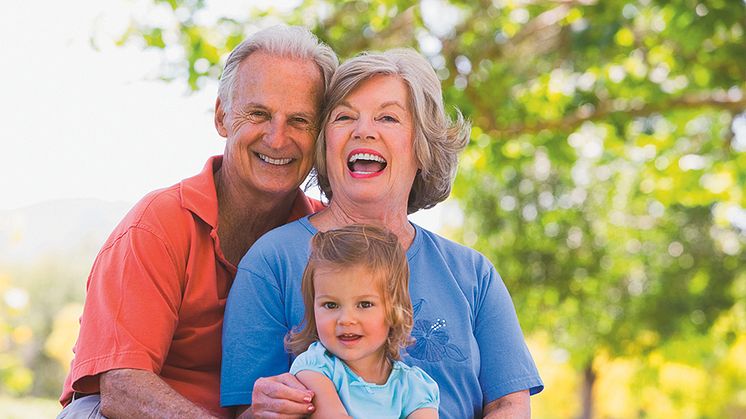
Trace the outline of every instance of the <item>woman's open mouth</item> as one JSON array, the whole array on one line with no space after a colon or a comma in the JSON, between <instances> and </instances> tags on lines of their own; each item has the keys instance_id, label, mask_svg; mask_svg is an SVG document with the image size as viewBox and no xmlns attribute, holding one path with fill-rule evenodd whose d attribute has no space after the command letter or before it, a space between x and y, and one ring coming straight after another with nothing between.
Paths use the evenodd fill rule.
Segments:
<instances>
[{"instance_id":1,"label":"woman's open mouth","mask_svg":"<svg viewBox=\"0 0 746 419\"><path fill-rule=\"evenodd\" d=\"M353 150L348 157L347 164L349 170L352 176L358 178L372 177L380 174L387 167L387 161L378 153L372 150Z\"/></svg>"}]
</instances>

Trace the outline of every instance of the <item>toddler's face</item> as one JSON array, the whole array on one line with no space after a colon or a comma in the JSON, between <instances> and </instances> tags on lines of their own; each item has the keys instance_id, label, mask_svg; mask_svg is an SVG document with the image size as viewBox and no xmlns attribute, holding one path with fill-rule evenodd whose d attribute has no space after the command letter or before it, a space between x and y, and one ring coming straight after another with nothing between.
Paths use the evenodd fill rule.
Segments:
<instances>
[{"instance_id":1,"label":"toddler's face","mask_svg":"<svg viewBox=\"0 0 746 419\"><path fill-rule=\"evenodd\" d=\"M314 312L319 338L325 348L344 361L359 375L364 376L363 372L379 366L385 355L385 344L389 331L383 297L378 283L379 279L366 266L342 267L329 264L320 266L315 270L314 279L315 294L314 301Z\"/></svg>"}]
</instances>

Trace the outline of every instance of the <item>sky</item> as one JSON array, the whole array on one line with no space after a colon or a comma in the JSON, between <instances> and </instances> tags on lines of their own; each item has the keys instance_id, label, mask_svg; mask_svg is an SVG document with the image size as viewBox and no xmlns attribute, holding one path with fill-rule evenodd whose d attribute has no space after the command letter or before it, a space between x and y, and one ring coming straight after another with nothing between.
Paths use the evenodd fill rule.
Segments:
<instances>
[{"instance_id":1,"label":"sky","mask_svg":"<svg viewBox=\"0 0 746 419\"><path fill-rule=\"evenodd\" d=\"M198 92L190 92L183 81L167 82L160 80L163 58L160 52L144 50L136 45L115 46L116 37L125 31L131 15L149 13L148 18L157 19L143 4L152 4L142 0L74 0L67 2L30 0L6 6L0 16L0 39L4 40L0 70L0 119L3 125L0 134L0 211L16 209L51 200L91 198L114 202L133 203L149 191L174 184L180 180L198 173L209 156L222 153L225 140L216 133L213 124L213 109L218 83L210 81ZM427 228L437 229L441 217L432 215L443 209L421 211L412 218ZM212 2L231 8L213 12L225 15L234 14L250 3L255 6L258 1L238 0L231 2Z\"/></svg>"}]
</instances>

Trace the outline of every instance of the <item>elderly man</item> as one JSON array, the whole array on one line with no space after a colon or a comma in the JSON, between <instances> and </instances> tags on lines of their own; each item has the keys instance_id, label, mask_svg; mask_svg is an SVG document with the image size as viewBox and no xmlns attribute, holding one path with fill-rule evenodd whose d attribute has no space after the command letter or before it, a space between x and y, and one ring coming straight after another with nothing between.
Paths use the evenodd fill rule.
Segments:
<instances>
[{"instance_id":1,"label":"elderly man","mask_svg":"<svg viewBox=\"0 0 746 419\"><path fill-rule=\"evenodd\" d=\"M60 400L65 407L59 417L87 417L90 413L112 417L231 417L232 412L219 406L219 387L222 321L227 294L236 273L236 265L256 239L273 228L319 209L321 203L308 199L298 187L313 166L312 152L318 131L318 120L325 89L338 63L332 49L320 43L308 30L298 27L275 27L263 30L240 44L229 56L220 83L214 119L217 132L226 139L224 155L210 158L201 173L169 188L150 193L132 209L107 240L94 263L87 285L87 296L74 358Z\"/></svg>"}]
</instances>

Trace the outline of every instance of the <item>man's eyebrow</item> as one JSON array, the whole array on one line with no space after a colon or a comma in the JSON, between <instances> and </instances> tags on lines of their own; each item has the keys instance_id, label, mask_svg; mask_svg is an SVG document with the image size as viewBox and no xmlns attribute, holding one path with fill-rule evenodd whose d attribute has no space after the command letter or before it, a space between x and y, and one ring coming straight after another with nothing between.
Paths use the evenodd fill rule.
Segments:
<instances>
[{"instance_id":1,"label":"man's eyebrow","mask_svg":"<svg viewBox=\"0 0 746 419\"><path fill-rule=\"evenodd\" d=\"M303 117L312 121L314 121L317 117L317 113L313 112L309 113L310 112L300 111L301 112L296 112L289 115L292 117Z\"/></svg>"},{"instance_id":2,"label":"man's eyebrow","mask_svg":"<svg viewBox=\"0 0 746 419\"><path fill-rule=\"evenodd\" d=\"M242 109L261 109L265 110L269 109L265 106L259 103L255 102L248 102L243 104L239 107Z\"/></svg>"}]
</instances>

